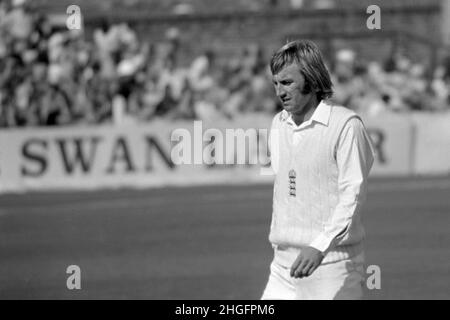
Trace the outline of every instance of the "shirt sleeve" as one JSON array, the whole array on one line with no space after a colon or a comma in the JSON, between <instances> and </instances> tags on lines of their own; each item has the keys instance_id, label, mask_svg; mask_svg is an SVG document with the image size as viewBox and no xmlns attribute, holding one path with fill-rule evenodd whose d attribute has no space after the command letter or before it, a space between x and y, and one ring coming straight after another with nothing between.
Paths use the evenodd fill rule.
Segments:
<instances>
[{"instance_id":1,"label":"shirt sleeve","mask_svg":"<svg viewBox=\"0 0 450 320\"><path fill-rule=\"evenodd\" d=\"M336 150L336 158L338 170L338 183L339 201L330 219L325 228L312 242L310 246L315 248L324 253L331 250L339 240L346 236L350 228L352 221L359 212L361 205L365 199L367 190L367 180L369 173L374 161L374 150L368 134L361 120L357 118L352 118L346 124L339 138Z\"/></svg>"}]
</instances>

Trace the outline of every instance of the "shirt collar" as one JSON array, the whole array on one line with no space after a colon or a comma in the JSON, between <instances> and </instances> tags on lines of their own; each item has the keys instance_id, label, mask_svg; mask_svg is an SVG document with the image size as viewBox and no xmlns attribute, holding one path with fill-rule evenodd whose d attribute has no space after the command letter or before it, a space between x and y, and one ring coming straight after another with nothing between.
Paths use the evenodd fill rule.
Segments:
<instances>
[{"instance_id":1,"label":"shirt collar","mask_svg":"<svg viewBox=\"0 0 450 320\"><path fill-rule=\"evenodd\" d=\"M326 126L328 126L331 110L331 106L322 101L321 101L314 112L313 113L309 121L311 122L314 121L318 122ZM291 114L290 114L285 111L284 110L287 120L288 124L292 125L296 128L296 125L293 120Z\"/></svg>"},{"instance_id":2,"label":"shirt collar","mask_svg":"<svg viewBox=\"0 0 450 320\"><path fill-rule=\"evenodd\" d=\"M311 118L312 121L315 121L323 124L324 125L328 126L331 110L331 106L322 101L321 101L314 112Z\"/></svg>"}]
</instances>

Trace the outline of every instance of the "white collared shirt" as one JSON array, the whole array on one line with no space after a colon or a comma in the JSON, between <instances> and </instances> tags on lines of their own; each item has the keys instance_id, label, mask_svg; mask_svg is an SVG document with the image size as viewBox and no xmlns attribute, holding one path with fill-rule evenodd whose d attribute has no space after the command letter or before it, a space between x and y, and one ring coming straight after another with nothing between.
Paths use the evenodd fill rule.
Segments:
<instances>
[{"instance_id":1,"label":"white collared shirt","mask_svg":"<svg viewBox=\"0 0 450 320\"><path fill-rule=\"evenodd\" d=\"M313 122L318 122L328 126L328 124L330 113L330 106L324 103L325 102L320 102L316 109L313 113L310 119L304 122L297 126L294 121L291 115L288 113L287 124L291 126L293 131L293 144L297 144L299 139L301 139L302 133L305 129L313 124Z\"/></svg>"},{"instance_id":2,"label":"white collared shirt","mask_svg":"<svg viewBox=\"0 0 450 320\"><path fill-rule=\"evenodd\" d=\"M367 179L374 160L374 149L366 130L360 118L352 117L345 125L340 135L336 149L336 162L338 169L338 182L339 202L325 230L318 235L309 245L323 252L332 249L336 241L344 237L348 231L350 223L356 212L360 209L360 205L366 197L367 187ZM282 116L288 125L284 126L285 130L289 130L292 137L293 146L297 145L307 131L313 129L316 124L327 126L330 116L331 106L322 101L317 107L310 119L297 126L288 112L282 110ZM273 159L276 163L279 160ZM276 168L272 169L277 172Z\"/></svg>"}]
</instances>

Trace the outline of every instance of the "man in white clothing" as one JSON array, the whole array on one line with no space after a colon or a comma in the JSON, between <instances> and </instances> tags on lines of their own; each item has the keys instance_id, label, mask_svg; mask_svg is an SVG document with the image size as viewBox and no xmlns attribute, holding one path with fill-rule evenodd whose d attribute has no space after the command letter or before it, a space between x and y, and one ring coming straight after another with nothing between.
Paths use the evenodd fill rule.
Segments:
<instances>
[{"instance_id":1,"label":"man in white clothing","mask_svg":"<svg viewBox=\"0 0 450 320\"><path fill-rule=\"evenodd\" d=\"M373 163L374 150L362 121L356 113L344 107L332 105L326 101L333 93L330 77L318 47L312 41L295 41L285 45L274 54L270 63L276 93L283 105L283 110L275 116L272 123L270 144L272 167L276 175L274 187L272 220L269 239L274 249L274 257L270 270L270 277L261 299L362 299L362 287L364 280L364 254L363 247L364 231L361 221L361 206L366 196L367 178Z\"/></svg>"}]
</instances>

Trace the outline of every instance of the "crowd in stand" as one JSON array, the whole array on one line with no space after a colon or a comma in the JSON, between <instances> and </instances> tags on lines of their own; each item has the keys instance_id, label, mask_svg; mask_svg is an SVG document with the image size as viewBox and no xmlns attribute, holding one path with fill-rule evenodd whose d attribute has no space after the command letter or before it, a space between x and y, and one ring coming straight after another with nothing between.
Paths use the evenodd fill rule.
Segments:
<instances>
[{"instance_id":1,"label":"crowd in stand","mask_svg":"<svg viewBox=\"0 0 450 320\"><path fill-rule=\"evenodd\" d=\"M333 99L339 103L366 115L373 116L385 112L434 111L450 111L450 57L443 60L430 75L422 63L414 63L404 54L397 52L387 59L384 64L373 62L364 62L358 59L351 50L341 50L336 56L336 66L333 73L335 94Z\"/></svg>"},{"instance_id":2,"label":"crowd in stand","mask_svg":"<svg viewBox=\"0 0 450 320\"><path fill-rule=\"evenodd\" d=\"M159 117L166 119L232 119L245 112L262 112L273 114L280 108L270 81L271 77L267 67L268 55L259 45L248 45L240 54L228 59L218 59L214 51L207 51L197 57L188 65L180 65L180 30L168 29L165 41L157 43L139 40L135 32L125 24L111 25L105 23L95 31L91 40L87 40L82 31L55 29L46 18L28 9L25 0L13 0L12 5L0 0L0 127L7 127L110 123L123 124L148 121ZM334 100L362 113L375 115L385 111L406 112L413 110L450 110L450 60L446 60L435 70L432 81L426 81L426 71L422 64L414 64L404 55L396 54L389 58L384 65L375 62L362 63L352 50L339 50L331 66L335 91Z\"/></svg>"}]
</instances>

